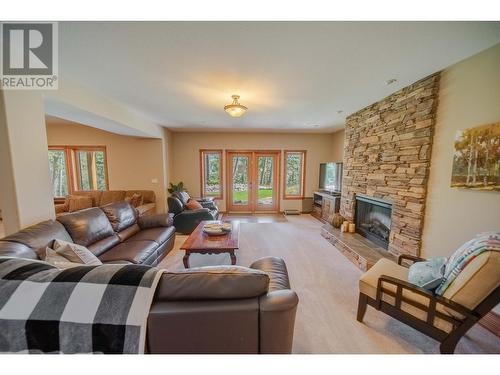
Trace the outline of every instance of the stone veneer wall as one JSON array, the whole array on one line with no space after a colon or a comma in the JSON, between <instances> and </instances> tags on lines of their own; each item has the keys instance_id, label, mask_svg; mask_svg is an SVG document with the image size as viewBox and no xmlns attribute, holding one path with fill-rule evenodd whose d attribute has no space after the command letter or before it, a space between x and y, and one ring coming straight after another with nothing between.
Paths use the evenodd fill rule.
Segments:
<instances>
[{"instance_id":1,"label":"stone veneer wall","mask_svg":"<svg viewBox=\"0 0 500 375\"><path fill-rule=\"evenodd\" d=\"M437 104L439 72L398 91L382 100L347 117L346 124L343 183L340 213L349 220L354 220L355 194L361 194L386 200L392 203L392 225L389 240L389 251L395 254L405 254L419 255L421 243L427 186L431 156L431 149Z\"/></svg>"}]
</instances>

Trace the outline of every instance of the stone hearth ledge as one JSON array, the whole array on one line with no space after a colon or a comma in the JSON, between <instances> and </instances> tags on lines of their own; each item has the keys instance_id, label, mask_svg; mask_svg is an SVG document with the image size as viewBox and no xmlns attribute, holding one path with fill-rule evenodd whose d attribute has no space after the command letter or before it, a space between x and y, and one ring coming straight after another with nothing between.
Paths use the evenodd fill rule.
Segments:
<instances>
[{"instance_id":1,"label":"stone hearth ledge","mask_svg":"<svg viewBox=\"0 0 500 375\"><path fill-rule=\"evenodd\" d=\"M352 263L365 272L375 264L379 259L386 258L396 262L397 260L395 256L388 251L374 244L358 233L344 233L329 224L325 224L321 229L321 235L346 256Z\"/></svg>"}]
</instances>

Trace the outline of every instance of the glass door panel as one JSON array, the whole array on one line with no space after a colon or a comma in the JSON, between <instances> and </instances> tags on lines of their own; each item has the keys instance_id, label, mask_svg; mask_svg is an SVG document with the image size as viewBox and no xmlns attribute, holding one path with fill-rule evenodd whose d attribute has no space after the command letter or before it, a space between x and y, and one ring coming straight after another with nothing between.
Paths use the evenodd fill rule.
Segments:
<instances>
[{"instance_id":1,"label":"glass door panel","mask_svg":"<svg viewBox=\"0 0 500 375\"><path fill-rule=\"evenodd\" d=\"M255 212L260 211L271 212L275 212L279 211L279 197L278 192L280 151L227 151L227 158L228 189L227 208L229 212L234 211Z\"/></svg>"},{"instance_id":2,"label":"glass door panel","mask_svg":"<svg viewBox=\"0 0 500 375\"><path fill-rule=\"evenodd\" d=\"M238 205L248 205L249 201L249 164L250 160L248 156L239 156L237 155L232 157L233 167L233 178L232 182L233 184L232 188L233 194L233 204Z\"/></svg>"},{"instance_id":3,"label":"glass door panel","mask_svg":"<svg viewBox=\"0 0 500 375\"><path fill-rule=\"evenodd\" d=\"M274 156L257 156L257 163L258 167L257 174L257 207L265 209L272 209L274 202Z\"/></svg>"},{"instance_id":4,"label":"glass door panel","mask_svg":"<svg viewBox=\"0 0 500 375\"><path fill-rule=\"evenodd\" d=\"M252 171L251 167L252 163L252 153L229 152L228 155L228 167L229 189L228 211L252 211L252 201L251 197L253 196L252 189Z\"/></svg>"},{"instance_id":5,"label":"glass door panel","mask_svg":"<svg viewBox=\"0 0 500 375\"><path fill-rule=\"evenodd\" d=\"M278 178L277 173L279 169L279 152L255 152L255 163L256 167L254 184L256 187L256 193L254 197L255 205L255 211L278 211Z\"/></svg>"}]
</instances>

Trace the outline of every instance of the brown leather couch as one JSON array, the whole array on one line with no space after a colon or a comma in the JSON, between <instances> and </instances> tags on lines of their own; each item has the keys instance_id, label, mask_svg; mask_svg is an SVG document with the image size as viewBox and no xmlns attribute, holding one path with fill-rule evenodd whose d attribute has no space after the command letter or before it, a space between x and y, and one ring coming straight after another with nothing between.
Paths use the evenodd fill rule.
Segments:
<instances>
[{"instance_id":1,"label":"brown leather couch","mask_svg":"<svg viewBox=\"0 0 500 375\"><path fill-rule=\"evenodd\" d=\"M146 342L148 353L290 353L292 349L295 316L298 300L296 293L290 288L286 266L282 259L269 257L256 261L250 267L224 266L193 268L175 272L165 272L162 276L149 313ZM124 201L99 208L92 208L61 216L56 221L48 220L27 228L0 240L0 256L11 256L34 259L57 239L76 242L87 247L105 263L138 263L156 265L174 247L175 229L171 224L171 216L164 214L136 218L134 209Z\"/></svg>"},{"instance_id":2,"label":"brown leather couch","mask_svg":"<svg viewBox=\"0 0 500 375\"><path fill-rule=\"evenodd\" d=\"M104 191L94 190L89 191L78 191L73 194L73 196L91 197L93 207L101 207L113 203L119 202L131 197L135 194L141 194L144 203L136 208L140 216L143 216L155 214L156 210L156 196L154 191L148 190L108 190ZM68 213L68 205L63 198L55 203L55 211L57 216Z\"/></svg>"},{"instance_id":3,"label":"brown leather couch","mask_svg":"<svg viewBox=\"0 0 500 375\"><path fill-rule=\"evenodd\" d=\"M104 263L123 263L157 265L169 251L173 248L175 239L175 229L172 224L172 217L166 214L152 215L138 218L137 213L129 203L123 201L103 206L86 209L60 216L55 220L48 220L22 230L0 240L0 255L37 259L44 253L46 246L50 247L55 239L59 239L79 244L86 247Z\"/></svg>"}]
</instances>

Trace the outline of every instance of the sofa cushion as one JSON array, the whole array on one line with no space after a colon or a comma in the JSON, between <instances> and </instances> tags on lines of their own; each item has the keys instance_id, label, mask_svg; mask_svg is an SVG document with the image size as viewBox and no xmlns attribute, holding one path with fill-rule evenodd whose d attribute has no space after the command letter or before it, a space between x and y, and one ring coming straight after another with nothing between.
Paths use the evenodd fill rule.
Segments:
<instances>
[{"instance_id":1,"label":"sofa cushion","mask_svg":"<svg viewBox=\"0 0 500 375\"><path fill-rule=\"evenodd\" d=\"M126 197L131 197L135 194L139 194L142 195L143 200L143 204L154 203L156 202L156 199L155 192L151 190L130 190L126 191Z\"/></svg>"},{"instance_id":2,"label":"sofa cushion","mask_svg":"<svg viewBox=\"0 0 500 375\"><path fill-rule=\"evenodd\" d=\"M168 272L162 275L157 291L157 300L193 300L216 299L232 299L253 298L267 293L269 285L269 277L265 272L258 270L245 267L235 266L215 266L213 267L206 267L192 268L175 272Z\"/></svg>"},{"instance_id":3,"label":"sofa cushion","mask_svg":"<svg viewBox=\"0 0 500 375\"><path fill-rule=\"evenodd\" d=\"M84 209L93 207L93 202L92 198L88 196L70 195L68 196L67 196L64 203L67 208L66 212L73 212L78 211Z\"/></svg>"},{"instance_id":4,"label":"sofa cushion","mask_svg":"<svg viewBox=\"0 0 500 375\"><path fill-rule=\"evenodd\" d=\"M133 206L125 201L122 201L109 204L101 207L102 211L105 213L112 227L115 232L119 232L131 226L135 223L137 219L137 215L136 211Z\"/></svg>"},{"instance_id":5,"label":"sofa cushion","mask_svg":"<svg viewBox=\"0 0 500 375\"><path fill-rule=\"evenodd\" d=\"M88 248L94 255L98 257L106 251L115 246L121 242L119 237L116 233L111 236L105 237L105 238L93 243L94 244L89 245Z\"/></svg>"},{"instance_id":6,"label":"sofa cushion","mask_svg":"<svg viewBox=\"0 0 500 375\"><path fill-rule=\"evenodd\" d=\"M154 241L159 244L162 244L168 240L172 236L175 234L175 228L171 226L172 227L165 227L145 229L140 231L136 234L127 239L125 242L136 241L144 241L142 240Z\"/></svg>"},{"instance_id":7,"label":"sofa cushion","mask_svg":"<svg viewBox=\"0 0 500 375\"><path fill-rule=\"evenodd\" d=\"M52 247L55 238L71 242L72 238L65 228L60 222L52 220L47 220L21 230L2 239L4 241L19 243L24 245L30 248L37 253L44 253L47 246L48 247ZM29 255L25 252L25 255Z\"/></svg>"},{"instance_id":8,"label":"sofa cushion","mask_svg":"<svg viewBox=\"0 0 500 375\"><path fill-rule=\"evenodd\" d=\"M92 244L107 237L115 235L113 229L107 217L100 208L95 207L60 216L56 219L62 223L71 237L73 242L87 247Z\"/></svg>"},{"instance_id":9,"label":"sofa cushion","mask_svg":"<svg viewBox=\"0 0 500 375\"><path fill-rule=\"evenodd\" d=\"M134 235L140 231L141 229L137 223L136 223L131 226L117 233L118 238L119 236L120 242L122 242L126 240Z\"/></svg>"},{"instance_id":10,"label":"sofa cushion","mask_svg":"<svg viewBox=\"0 0 500 375\"><path fill-rule=\"evenodd\" d=\"M146 259L155 254L158 247L158 243L154 241L144 240L139 240L137 241L127 241L119 244L103 254L99 258L103 263L108 262L122 260L128 261L135 264L142 264Z\"/></svg>"},{"instance_id":11,"label":"sofa cushion","mask_svg":"<svg viewBox=\"0 0 500 375\"><path fill-rule=\"evenodd\" d=\"M92 190L88 191L78 191L77 190L76 195L81 196L91 197L92 199L92 205L93 207L97 207L98 206L101 199L102 191L98 190Z\"/></svg>"},{"instance_id":12,"label":"sofa cushion","mask_svg":"<svg viewBox=\"0 0 500 375\"><path fill-rule=\"evenodd\" d=\"M102 191L101 198L99 202L99 206L103 206L108 204L125 200L125 191L117 190L105 190L107 191Z\"/></svg>"},{"instance_id":13,"label":"sofa cushion","mask_svg":"<svg viewBox=\"0 0 500 375\"><path fill-rule=\"evenodd\" d=\"M156 204L154 203L146 203L148 204L144 204L137 207L136 208L137 211L139 216L143 216L147 214L154 214L156 210Z\"/></svg>"},{"instance_id":14,"label":"sofa cushion","mask_svg":"<svg viewBox=\"0 0 500 375\"><path fill-rule=\"evenodd\" d=\"M129 203L134 207L137 207L143 204L143 198L141 194L136 194L138 193L134 194L130 197L125 197L125 201Z\"/></svg>"}]
</instances>

